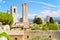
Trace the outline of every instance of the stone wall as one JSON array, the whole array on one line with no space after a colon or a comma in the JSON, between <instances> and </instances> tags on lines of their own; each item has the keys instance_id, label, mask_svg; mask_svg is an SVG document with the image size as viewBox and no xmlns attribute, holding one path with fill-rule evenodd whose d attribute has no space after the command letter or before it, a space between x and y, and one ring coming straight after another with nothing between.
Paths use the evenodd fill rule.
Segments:
<instances>
[{"instance_id":1,"label":"stone wall","mask_svg":"<svg viewBox=\"0 0 60 40\"><path fill-rule=\"evenodd\" d=\"M53 30L45 31L39 30L35 30L33 31L25 31L25 38L23 39L28 40L29 40L37 36L45 36L52 39L53 40L57 39L55 38L60 38L60 31L59 30L57 31L58 30L52 31Z\"/></svg>"},{"instance_id":2,"label":"stone wall","mask_svg":"<svg viewBox=\"0 0 60 40\"><path fill-rule=\"evenodd\" d=\"M10 35L11 39L14 40L23 40L23 35Z\"/></svg>"},{"instance_id":3,"label":"stone wall","mask_svg":"<svg viewBox=\"0 0 60 40\"><path fill-rule=\"evenodd\" d=\"M40 30L34 30L26 31L22 30L24 31L20 30L19 31L17 30L13 30L9 31L4 31L11 36L12 40L16 40L14 39L19 40L31 40L31 39L36 37L37 36L44 36L48 38L52 38L50 39L54 40L58 38L60 38L60 30L50 30L46 31Z\"/></svg>"}]
</instances>

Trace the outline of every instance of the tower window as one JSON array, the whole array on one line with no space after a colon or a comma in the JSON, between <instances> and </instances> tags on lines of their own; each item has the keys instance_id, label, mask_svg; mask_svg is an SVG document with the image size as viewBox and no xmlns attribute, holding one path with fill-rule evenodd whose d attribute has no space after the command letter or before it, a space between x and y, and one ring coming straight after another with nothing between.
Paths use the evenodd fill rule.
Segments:
<instances>
[{"instance_id":1,"label":"tower window","mask_svg":"<svg viewBox=\"0 0 60 40\"><path fill-rule=\"evenodd\" d=\"M16 9L14 7L14 13L16 13Z\"/></svg>"}]
</instances>

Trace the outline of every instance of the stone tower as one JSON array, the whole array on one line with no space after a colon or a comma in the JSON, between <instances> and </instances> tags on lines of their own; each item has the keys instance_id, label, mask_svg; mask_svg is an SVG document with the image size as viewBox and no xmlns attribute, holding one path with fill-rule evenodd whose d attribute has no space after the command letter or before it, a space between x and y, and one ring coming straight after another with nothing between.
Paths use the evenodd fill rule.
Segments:
<instances>
[{"instance_id":1,"label":"stone tower","mask_svg":"<svg viewBox=\"0 0 60 40\"><path fill-rule=\"evenodd\" d=\"M13 17L13 22L14 20L13 24L16 24L14 23L18 22L18 18L17 11L17 7L15 6L11 6L10 10L10 14L11 13Z\"/></svg>"},{"instance_id":2,"label":"stone tower","mask_svg":"<svg viewBox=\"0 0 60 40\"><path fill-rule=\"evenodd\" d=\"M48 23L50 19L50 16L46 16L46 22Z\"/></svg>"},{"instance_id":3,"label":"stone tower","mask_svg":"<svg viewBox=\"0 0 60 40\"><path fill-rule=\"evenodd\" d=\"M23 22L28 22L28 8L27 3L23 3L22 6L22 16Z\"/></svg>"}]
</instances>

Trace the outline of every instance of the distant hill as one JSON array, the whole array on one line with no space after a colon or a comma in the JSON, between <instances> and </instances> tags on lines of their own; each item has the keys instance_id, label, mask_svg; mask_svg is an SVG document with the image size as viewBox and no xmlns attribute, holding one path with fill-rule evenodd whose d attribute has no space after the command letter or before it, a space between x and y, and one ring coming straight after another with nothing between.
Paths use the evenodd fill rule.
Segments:
<instances>
[{"instance_id":1,"label":"distant hill","mask_svg":"<svg viewBox=\"0 0 60 40\"><path fill-rule=\"evenodd\" d=\"M60 17L53 17L55 21L56 20L60 20Z\"/></svg>"},{"instance_id":2,"label":"distant hill","mask_svg":"<svg viewBox=\"0 0 60 40\"><path fill-rule=\"evenodd\" d=\"M33 22L33 19L29 19L28 18L29 22Z\"/></svg>"}]
</instances>

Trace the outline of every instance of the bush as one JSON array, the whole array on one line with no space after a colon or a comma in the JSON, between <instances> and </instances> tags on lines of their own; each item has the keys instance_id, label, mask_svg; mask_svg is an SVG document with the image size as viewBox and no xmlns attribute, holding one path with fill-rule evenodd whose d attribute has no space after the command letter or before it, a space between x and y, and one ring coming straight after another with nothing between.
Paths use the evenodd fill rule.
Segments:
<instances>
[{"instance_id":1,"label":"bush","mask_svg":"<svg viewBox=\"0 0 60 40\"><path fill-rule=\"evenodd\" d=\"M57 24L49 23L48 23L43 26L43 30L58 30L58 28Z\"/></svg>"},{"instance_id":2,"label":"bush","mask_svg":"<svg viewBox=\"0 0 60 40\"><path fill-rule=\"evenodd\" d=\"M42 24L42 19L40 18L34 18L33 23L40 24Z\"/></svg>"},{"instance_id":3,"label":"bush","mask_svg":"<svg viewBox=\"0 0 60 40\"><path fill-rule=\"evenodd\" d=\"M31 30L40 30L40 26L37 24L36 24L32 26Z\"/></svg>"},{"instance_id":4,"label":"bush","mask_svg":"<svg viewBox=\"0 0 60 40\"><path fill-rule=\"evenodd\" d=\"M10 36L4 32L3 31L0 35L0 37L6 37L8 39L6 40L11 40Z\"/></svg>"},{"instance_id":5,"label":"bush","mask_svg":"<svg viewBox=\"0 0 60 40\"><path fill-rule=\"evenodd\" d=\"M52 17L51 16L49 22L52 23L54 23L54 21Z\"/></svg>"},{"instance_id":6,"label":"bush","mask_svg":"<svg viewBox=\"0 0 60 40\"><path fill-rule=\"evenodd\" d=\"M13 16L7 13L1 12L0 13L0 23L1 21L3 25L6 25L7 24L11 27L13 23Z\"/></svg>"}]
</instances>

